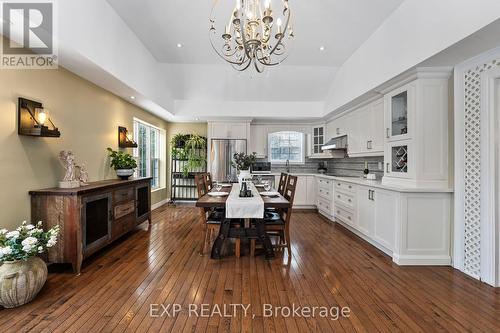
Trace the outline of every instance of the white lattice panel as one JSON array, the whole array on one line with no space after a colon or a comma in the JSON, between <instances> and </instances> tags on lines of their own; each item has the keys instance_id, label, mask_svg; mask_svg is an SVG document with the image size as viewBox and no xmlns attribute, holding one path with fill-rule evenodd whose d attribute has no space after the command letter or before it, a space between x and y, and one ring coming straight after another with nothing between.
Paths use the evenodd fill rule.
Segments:
<instances>
[{"instance_id":1,"label":"white lattice panel","mask_svg":"<svg viewBox=\"0 0 500 333\"><path fill-rule=\"evenodd\" d=\"M481 114L480 110L481 100L481 73L500 65L500 61L496 60L482 65L466 71L464 79L465 85L465 170L465 205L464 209L465 223L465 237L464 242L465 246L464 261L464 267L465 271L474 276L479 277L481 258L480 254L481 246L480 242L481 230L480 226L481 218L481 202L480 198L481 192L480 184L481 180L481 152L480 148L481 140Z\"/></svg>"}]
</instances>

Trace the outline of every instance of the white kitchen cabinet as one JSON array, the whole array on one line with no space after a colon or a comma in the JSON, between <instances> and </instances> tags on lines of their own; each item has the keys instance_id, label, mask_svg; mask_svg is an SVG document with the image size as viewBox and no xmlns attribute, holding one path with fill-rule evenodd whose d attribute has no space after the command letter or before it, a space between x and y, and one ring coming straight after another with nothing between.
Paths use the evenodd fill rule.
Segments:
<instances>
[{"instance_id":1,"label":"white kitchen cabinet","mask_svg":"<svg viewBox=\"0 0 500 333\"><path fill-rule=\"evenodd\" d=\"M371 125L372 123L371 132L371 136L368 140L372 140L370 152L374 152L381 155L384 153L384 141L385 143L384 134L384 125L385 121L384 114L384 99L380 99L371 104Z\"/></svg>"},{"instance_id":2,"label":"white kitchen cabinet","mask_svg":"<svg viewBox=\"0 0 500 333\"><path fill-rule=\"evenodd\" d=\"M250 146L249 153L255 152L257 154L257 158L267 158L268 142L268 130L266 126L260 125L250 125Z\"/></svg>"},{"instance_id":3,"label":"white kitchen cabinet","mask_svg":"<svg viewBox=\"0 0 500 333\"><path fill-rule=\"evenodd\" d=\"M326 134L326 126L322 125L320 126L313 126L312 131L312 140L311 145L312 155L321 155L324 153L321 149L321 147L325 144Z\"/></svg>"},{"instance_id":4,"label":"white kitchen cabinet","mask_svg":"<svg viewBox=\"0 0 500 333\"><path fill-rule=\"evenodd\" d=\"M350 226L351 227L356 228L357 222L357 200L356 196L357 190L357 186L353 184L335 180L334 183L334 203L335 219L340 221Z\"/></svg>"},{"instance_id":5,"label":"white kitchen cabinet","mask_svg":"<svg viewBox=\"0 0 500 333\"><path fill-rule=\"evenodd\" d=\"M398 204L397 193L369 187L359 186L357 195L358 206L358 222L356 227L360 232L369 237L389 251L393 251L395 242L396 223Z\"/></svg>"},{"instance_id":6,"label":"white kitchen cabinet","mask_svg":"<svg viewBox=\"0 0 500 333\"><path fill-rule=\"evenodd\" d=\"M316 202L317 208L319 213L324 216L333 221L335 214L334 207L334 183L333 179L327 178L320 176L315 177Z\"/></svg>"},{"instance_id":7,"label":"white kitchen cabinet","mask_svg":"<svg viewBox=\"0 0 500 333\"><path fill-rule=\"evenodd\" d=\"M345 118L348 122L347 128L348 142L348 152L350 157L381 156L384 154L384 112L383 99L379 99L356 110L350 114L350 118Z\"/></svg>"},{"instance_id":8,"label":"white kitchen cabinet","mask_svg":"<svg viewBox=\"0 0 500 333\"><path fill-rule=\"evenodd\" d=\"M451 72L418 73L416 80L386 92L385 99L385 120L386 128L385 161L386 165L383 181L384 185L429 188L438 188L447 189L449 185L449 121L451 112L449 106L449 78Z\"/></svg>"},{"instance_id":9,"label":"white kitchen cabinet","mask_svg":"<svg viewBox=\"0 0 500 333\"><path fill-rule=\"evenodd\" d=\"M336 180L331 180L334 184L334 216L330 216L326 212L332 208L329 200L325 198L326 191L318 196L318 211L328 218L341 224L354 233L367 241L392 257L394 262L400 265L449 265L451 261L450 234L451 212L451 193L417 192L404 192L357 184ZM326 178L322 183L318 183L318 188L326 188Z\"/></svg>"},{"instance_id":10,"label":"white kitchen cabinet","mask_svg":"<svg viewBox=\"0 0 500 333\"><path fill-rule=\"evenodd\" d=\"M306 206L307 204L307 177L305 176L298 176L297 184L295 194L294 202L294 206Z\"/></svg>"},{"instance_id":11,"label":"white kitchen cabinet","mask_svg":"<svg viewBox=\"0 0 500 333\"><path fill-rule=\"evenodd\" d=\"M212 139L250 139L250 127L249 123L244 123L222 122L209 122L209 137Z\"/></svg>"},{"instance_id":12,"label":"white kitchen cabinet","mask_svg":"<svg viewBox=\"0 0 500 333\"><path fill-rule=\"evenodd\" d=\"M391 92L385 95L385 111L386 137L387 141L407 140L414 134L413 123L413 117L415 110L415 91L416 87L415 83L410 83Z\"/></svg>"},{"instance_id":13,"label":"white kitchen cabinet","mask_svg":"<svg viewBox=\"0 0 500 333\"><path fill-rule=\"evenodd\" d=\"M348 115L344 115L329 122L326 127L327 136L326 141L331 140L329 139L341 136L346 135L348 131L347 127L348 125L348 121L347 119Z\"/></svg>"},{"instance_id":14,"label":"white kitchen cabinet","mask_svg":"<svg viewBox=\"0 0 500 333\"><path fill-rule=\"evenodd\" d=\"M313 176L306 176L307 184L307 205L310 206L315 206L317 201L316 194L317 196L316 189L316 184L315 177Z\"/></svg>"},{"instance_id":15,"label":"white kitchen cabinet","mask_svg":"<svg viewBox=\"0 0 500 333\"><path fill-rule=\"evenodd\" d=\"M367 236L371 237L373 236L374 228L375 220L374 222L375 208L375 202L372 198L373 189L364 186L358 187L357 197L358 221L356 228L361 232Z\"/></svg>"},{"instance_id":16,"label":"white kitchen cabinet","mask_svg":"<svg viewBox=\"0 0 500 333\"><path fill-rule=\"evenodd\" d=\"M397 193L378 189L373 189L372 196L372 200L375 204L373 239L389 250L393 251L395 244L395 237L397 221L396 221L398 214L398 197Z\"/></svg>"}]
</instances>

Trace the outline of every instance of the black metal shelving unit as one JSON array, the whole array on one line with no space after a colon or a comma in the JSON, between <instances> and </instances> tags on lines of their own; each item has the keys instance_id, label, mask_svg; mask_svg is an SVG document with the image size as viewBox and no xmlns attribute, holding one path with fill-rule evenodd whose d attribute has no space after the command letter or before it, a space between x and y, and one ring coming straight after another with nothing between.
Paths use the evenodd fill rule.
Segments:
<instances>
[{"instance_id":1,"label":"black metal shelving unit","mask_svg":"<svg viewBox=\"0 0 500 333\"><path fill-rule=\"evenodd\" d=\"M196 201L198 198L197 190L195 182L195 175L206 172L206 164L202 167L197 170L192 170L186 175L183 171L184 166L188 163L188 159L182 159L172 156L171 161L171 203L174 204L178 201ZM206 151L198 148L197 152L201 155L206 156Z\"/></svg>"}]
</instances>

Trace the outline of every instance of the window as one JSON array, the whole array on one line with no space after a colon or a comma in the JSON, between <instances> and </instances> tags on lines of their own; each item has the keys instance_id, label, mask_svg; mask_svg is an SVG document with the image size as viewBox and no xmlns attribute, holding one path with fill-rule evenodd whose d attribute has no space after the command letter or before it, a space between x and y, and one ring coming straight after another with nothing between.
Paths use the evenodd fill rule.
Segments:
<instances>
[{"instance_id":1,"label":"window","mask_svg":"<svg viewBox=\"0 0 500 333\"><path fill-rule=\"evenodd\" d=\"M269 144L270 160L271 163L280 164L284 164L288 159L291 164L303 164L305 155L304 148L304 133L288 131L281 131L283 132L270 133L268 139Z\"/></svg>"},{"instance_id":2,"label":"window","mask_svg":"<svg viewBox=\"0 0 500 333\"><path fill-rule=\"evenodd\" d=\"M135 118L134 119L134 140L137 142L138 146L134 151L134 156L137 159L138 165L136 172L136 177L152 177L152 189L157 189L163 187L165 182L165 174L161 167L164 161L162 161L162 156L165 156L164 143L165 135L165 131L152 125Z\"/></svg>"}]
</instances>

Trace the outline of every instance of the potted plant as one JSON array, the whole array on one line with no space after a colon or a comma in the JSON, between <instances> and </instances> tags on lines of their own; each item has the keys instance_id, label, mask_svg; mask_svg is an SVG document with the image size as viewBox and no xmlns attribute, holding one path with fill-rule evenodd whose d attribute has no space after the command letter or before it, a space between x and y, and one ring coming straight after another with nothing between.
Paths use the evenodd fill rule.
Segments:
<instances>
[{"instance_id":1,"label":"potted plant","mask_svg":"<svg viewBox=\"0 0 500 333\"><path fill-rule=\"evenodd\" d=\"M186 143L189 139L189 135L180 133L178 133L174 135L171 140L171 144L173 148L184 148L186 144Z\"/></svg>"},{"instance_id":2,"label":"potted plant","mask_svg":"<svg viewBox=\"0 0 500 333\"><path fill-rule=\"evenodd\" d=\"M250 168L253 163L255 163L256 159L256 154L255 152L249 155L245 153L237 153L233 155L233 160L231 164L234 167L238 170L238 179L241 186L243 179L251 178Z\"/></svg>"},{"instance_id":3,"label":"potted plant","mask_svg":"<svg viewBox=\"0 0 500 333\"><path fill-rule=\"evenodd\" d=\"M176 167L177 170L182 170L184 177L188 177L190 172L197 172L201 171L206 163L206 155L207 141L205 137L195 134L179 134L174 135L170 142L172 147L171 152L173 158L177 159L176 163L178 163Z\"/></svg>"},{"instance_id":4,"label":"potted plant","mask_svg":"<svg viewBox=\"0 0 500 333\"><path fill-rule=\"evenodd\" d=\"M110 148L106 148L109 152L111 159L111 166L115 169L117 176L123 180L127 180L131 176L134 174L134 171L137 167L137 163L135 159L131 155L127 153L116 151Z\"/></svg>"},{"instance_id":5,"label":"potted plant","mask_svg":"<svg viewBox=\"0 0 500 333\"><path fill-rule=\"evenodd\" d=\"M189 172L199 172L206 163L206 138L196 134L191 134L186 142L185 148L187 156L187 162L183 168L183 172L186 177L188 176Z\"/></svg>"},{"instance_id":6,"label":"potted plant","mask_svg":"<svg viewBox=\"0 0 500 333\"><path fill-rule=\"evenodd\" d=\"M5 229L0 230L0 260L2 263L0 267L0 305L6 308L12 308L20 306L29 302L35 297L45 284L47 276L47 267L44 261L37 256L56 244L60 226L56 226L45 233L42 228L42 222L38 222L36 226L23 222L21 226L14 231L9 231Z\"/></svg>"}]
</instances>

